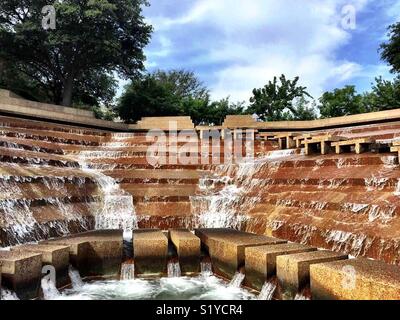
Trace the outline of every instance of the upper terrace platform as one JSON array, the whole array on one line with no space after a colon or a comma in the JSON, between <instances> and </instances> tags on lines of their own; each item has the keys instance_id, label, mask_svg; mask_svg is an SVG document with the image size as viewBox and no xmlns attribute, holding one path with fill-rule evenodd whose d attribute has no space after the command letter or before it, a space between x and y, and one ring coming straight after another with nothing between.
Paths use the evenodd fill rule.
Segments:
<instances>
[{"instance_id":1,"label":"upper terrace platform","mask_svg":"<svg viewBox=\"0 0 400 320\"><path fill-rule=\"evenodd\" d=\"M127 132L144 131L155 129L160 129L166 131L171 129L175 129L174 123L171 128L170 121L175 121L177 131L190 130L202 131L210 129L217 130L232 129L253 129L260 132L274 133L278 132L313 131L381 123L388 122L400 121L400 109L391 110L332 118L307 121L287 121L265 122L258 122L250 115L237 115L227 116L225 120L221 126L210 127L206 126L199 126L195 127L190 117L146 117L142 119L136 124L127 124L119 122L108 121L97 119L92 111L36 102L23 99L12 92L6 90L0 89L0 114L10 116L20 117L58 123L66 124L74 126L95 128L107 131Z\"/></svg>"}]
</instances>

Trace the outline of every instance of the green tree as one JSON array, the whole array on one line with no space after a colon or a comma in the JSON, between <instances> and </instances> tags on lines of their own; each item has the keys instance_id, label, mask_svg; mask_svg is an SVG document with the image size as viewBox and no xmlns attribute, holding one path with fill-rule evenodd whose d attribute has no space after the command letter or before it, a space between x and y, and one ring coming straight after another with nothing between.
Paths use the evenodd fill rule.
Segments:
<instances>
[{"instance_id":1,"label":"green tree","mask_svg":"<svg viewBox=\"0 0 400 320\"><path fill-rule=\"evenodd\" d=\"M373 84L371 92L365 95L365 104L367 107L368 111L375 111L388 110L393 109L400 108L400 77L398 77L392 81L382 79L381 77L375 79L375 84Z\"/></svg>"},{"instance_id":2,"label":"green tree","mask_svg":"<svg viewBox=\"0 0 400 320\"><path fill-rule=\"evenodd\" d=\"M318 106L322 118L336 117L355 114L366 112L365 107L363 103L363 99L362 95L356 93L355 86L346 86L340 89L335 89L331 92L325 92L319 100L320 104Z\"/></svg>"},{"instance_id":3,"label":"green tree","mask_svg":"<svg viewBox=\"0 0 400 320\"><path fill-rule=\"evenodd\" d=\"M168 86L155 80L151 75L147 75L142 79L136 80L125 87L125 90L119 100L117 108L117 112L120 117L127 122L135 122L146 116L174 116L181 115L181 101L171 90Z\"/></svg>"},{"instance_id":4,"label":"green tree","mask_svg":"<svg viewBox=\"0 0 400 320\"><path fill-rule=\"evenodd\" d=\"M41 90L35 90L34 94L39 96L44 95L48 101L67 106L71 105L73 101L73 96L89 96L94 99L103 98L107 100L112 86L109 76L117 73L124 78L136 78L143 69L144 54L143 49L149 41L152 28L144 22L141 6L148 3L144 0L72 0L56 1L54 5L56 12L56 30L43 30L42 25L42 8L49 3L45 0L1 0L0 5L0 58L4 63L7 69L17 71L17 78L28 81L27 85L21 86L20 90L29 90L32 84ZM1 82L9 89L15 79L10 82L3 76ZM110 85L104 89L105 83Z\"/></svg>"},{"instance_id":5,"label":"green tree","mask_svg":"<svg viewBox=\"0 0 400 320\"><path fill-rule=\"evenodd\" d=\"M296 110L294 107L294 100L300 98L311 97L306 90L307 88L298 85L299 77L295 77L293 80L287 79L284 74L279 79L279 84L277 77L274 77L273 81L269 81L263 88L253 90L253 95L250 99L251 104L248 110L249 112L257 114L260 119L271 121L283 120L287 115L286 111L290 112L295 116Z\"/></svg>"},{"instance_id":6,"label":"green tree","mask_svg":"<svg viewBox=\"0 0 400 320\"><path fill-rule=\"evenodd\" d=\"M392 25L388 27L389 33L389 38L388 42L381 44L381 55L382 59L389 63L392 68L392 72L396 73L400 73L400 49L399 51L400 45L400 22Z\"/></svg>"},{"instance_id":7,"label":"green tree","mask_svg":"<svg viewBox=\"0 0 400 320\"><path fill-rule=\"evenodd\" d=\"M286 120L292 121L301 120L312 120L317 119L316 109L316 105L315 101L311 102L303 97L298 99L294 102L294 112L286 112L283 117Z\"/></svg>"},{"instance_id":8,"label":"green tree","mask_svg":"<svg viewBox=\"0 0 400 320\"><path fill-rule=\"evenodd\" d=\"M181 98L189 98L203 100L209 100L209 92L208 88L204 85L192 71L175 69L168 71L159 70L151 74L153 78L159 82L168 86L175 95Z\"/></svg>"}]
</instances>

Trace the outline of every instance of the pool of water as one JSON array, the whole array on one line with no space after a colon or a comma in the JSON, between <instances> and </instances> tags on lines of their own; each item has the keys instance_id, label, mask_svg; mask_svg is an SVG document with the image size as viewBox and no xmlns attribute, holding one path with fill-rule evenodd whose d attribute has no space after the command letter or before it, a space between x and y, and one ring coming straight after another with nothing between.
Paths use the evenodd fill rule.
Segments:
<instances>
[{"instance_id":1,"label":"pool of water","mask_svg":"<svg viewBox=\"0 0 400 320\"><path fill-rule=\"evenodd\" d=\"M139 279L118 281L118 280L97 281L90 283L84 283L71 289L67 289L62 292L46 298L51 299L94 300L245 300L256 299L256 296L244 289L239 288L212 275L206 276L201 275L197 277L180 277L153 279L149 280Z\"/></svg>"}]
</instances>

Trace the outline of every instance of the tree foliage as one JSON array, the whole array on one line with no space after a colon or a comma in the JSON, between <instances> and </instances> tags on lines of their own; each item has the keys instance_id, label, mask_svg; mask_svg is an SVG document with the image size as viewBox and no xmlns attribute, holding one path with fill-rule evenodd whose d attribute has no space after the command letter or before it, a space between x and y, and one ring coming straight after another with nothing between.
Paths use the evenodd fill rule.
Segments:
<instances>
[{"instance_id":1,"label":"tree foliage","mask_svg":"<svg viewBox=\"0 0 400 320\"><path fill-rule=\"evenodd\" d=\"M291 112L294 116L296 114L296 110L294 107L294 100L311 96L306 91L307 88L298 85L299 77L295 77L293 80L287 79L285 75L282 74L279 79L279 84L277 77L274 77L273 81L269 81L263 88L253 90L253 95L250 99L251 104L249 108L249 111L258 115L260 119L271 121L283 120L287 116L287 112Z\"/></svg>"},{"instance_id":2,"label":"tree foliage","mask_svg":"<svg viewBox=\"0 0 400 320\"><path fill-rule=\"evenodd\" d=\"M11 87L15 81L25 80L24 85L20 85L20 90L28 90L33 84L37 89L34 94L56 104L71 105L73 95L76 99L84 96L96 101L108 99L114 87L111 74L118 73L121 77L130 78L137 77L143 68L144 55L143 48L149 41L152 28L145 23L142 15L141 6L147 3L143 0L72 0L56 1L54 5L56 12L56 30L46 30L42 29L42 8L49 3L45 0L1 0L0 5L0 60L6 65L1 81L3 86ZM8 80L4 75L12 71L16 73L13 79Z\"/></svg>"},{"instance_id":3,"label":"tree foliage","mask_svg":"<svg viewBox=\"0 0 400 320\"><path fill-rule=\"evenodd\" d=\"M190 116L195 124L210 124L218 125L222 123L227 114L240 114L244 108L243 103L234 104L230 103L228 98L219 101L211 102L209 98L208 90L194 74L194 73L183 70L174 70L172 71L159 71L146 75L142 79L138 79L126 86L124 91L118 102L117 112L122 119L128 122L135 122L146 116Z\"/></svg>"},{"instance_id":4,"label":"tree foliage","mask_svg":"<svg viewBox=\"0 0 400 320\"><path fill-rule=\"evenodd\" d=\"M389 40L381 45L381 55L382 59L390 64L392 68L392 73L399 73L400 71L400 22L389 26Z\"/></svg>"},{"instance_id":5,"label":"tree foliage","mask_svg":"<svg viewBox=\"0 0 400 320\"><path fill-rule=\"evenodd\" d=\"M322 118L337 117L361 113L366 111L364 107L362 95L356 93L355 86L346 86L340 89L335 89L331 92L325 92L319 100L320 104L318 106Z\"/></svg>"}]
</instances>

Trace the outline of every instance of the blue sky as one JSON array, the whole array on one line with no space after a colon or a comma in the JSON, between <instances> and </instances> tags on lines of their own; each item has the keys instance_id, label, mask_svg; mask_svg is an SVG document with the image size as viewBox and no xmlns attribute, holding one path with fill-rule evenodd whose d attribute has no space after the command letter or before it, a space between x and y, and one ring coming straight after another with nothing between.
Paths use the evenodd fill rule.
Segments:
<instances>
[{"instance_id":1,"label":"blue sky","mask_svg":"<svg viewBox=\"0 0 400 320\"><path fill-rule=\"evenodd\" d=\"M147 70L182 68L194 71L205 84L210 88L213 100L230 96L232 101L248 101L253 87L261 87L275 76L284 73L289 77L300 76L301 84L307 86L310 93L317 98L325 91L348 84L355 84L360 91L368 90L375 76L380 75L388 79L392 78L387 65L381 61L378 51L379 44L385 40L387 26L396 21L400 21L400 0L382 0L378 1L366 0L150 0L151 6L144 9L145 19L155 27L151 43L146 49L147 60L146 64ZM343 7L351 5L356 9L355 29L342 28Z\"/></svg>"}]
</instances>

